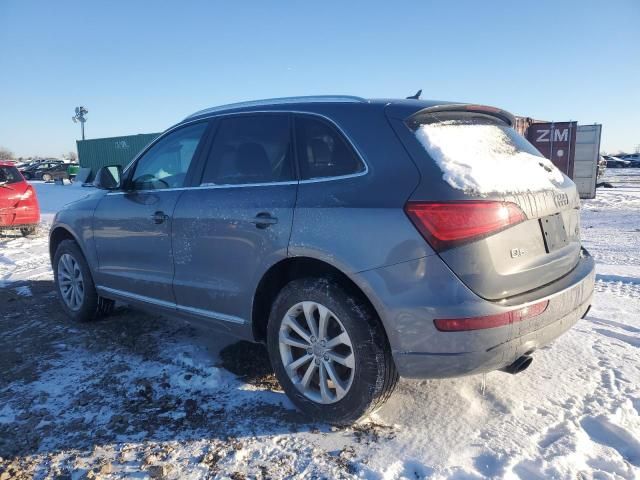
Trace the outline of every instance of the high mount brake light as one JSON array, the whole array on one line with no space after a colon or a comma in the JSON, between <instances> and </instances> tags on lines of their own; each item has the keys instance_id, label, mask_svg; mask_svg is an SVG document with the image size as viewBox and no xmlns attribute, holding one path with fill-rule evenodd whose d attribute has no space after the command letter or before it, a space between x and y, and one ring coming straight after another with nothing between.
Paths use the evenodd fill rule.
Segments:
<instances>
[{"instance_id":1,"label":"high mount brake light","mask_svg":"<svg viewBox=\"0 0 640 480\"><path fill-rule=\"evenodd\" d=\"M431 202L410 201L405 206L405 211L415 226L431 246L437 251L442 251L454 246L480 239L527 220L526 216L519 206L510 202L488 201L477 201Z\"/></svg>"},{"instance_id":2,"label":"high mount brake light","mask_svg":"<svg viewBox=\"0 0 640 480\"><path fill-rule=\"evenodd\" d=\"M540 315L546 311L550 301L546 300L541 302L519 309L497 314L486 316L464 318L444 319L435 319L434 324L439 331L450 332L476 330L493 328L508 325L529 319Z\"/></svg>"}]
</instances>

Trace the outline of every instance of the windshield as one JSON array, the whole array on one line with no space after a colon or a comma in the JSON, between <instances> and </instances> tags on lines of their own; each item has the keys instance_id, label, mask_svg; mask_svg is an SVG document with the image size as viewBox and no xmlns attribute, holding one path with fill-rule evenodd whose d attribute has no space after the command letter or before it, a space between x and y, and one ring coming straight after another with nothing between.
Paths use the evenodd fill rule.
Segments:
<instances>
[{"instance_id":1,"label":"windshield","mask_svg":"<svg viewBox=\"0 0 640 480\"><path fill-rule=\"evenodd\" d=\"M456 189L483 194L495 192L504 193L515 193L553 189L564 182L564 175L530 143L504 122L494 117L477 113L469 114L457 112L448 115L443 113L424 115L408 124L413 129L417 139L440 168L443 173L443 179Z\"/></svg>"}]
</instances>

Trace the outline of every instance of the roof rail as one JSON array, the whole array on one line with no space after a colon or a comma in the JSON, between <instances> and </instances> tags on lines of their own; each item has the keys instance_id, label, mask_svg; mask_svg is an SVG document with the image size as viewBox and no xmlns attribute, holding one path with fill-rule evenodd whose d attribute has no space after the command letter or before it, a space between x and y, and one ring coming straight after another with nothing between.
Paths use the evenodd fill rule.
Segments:
<instances>
[{"instance_id":1,"label":"roof rail","mask_svg":"<svg viewBox=\"0 0 640 480\"><path fill-rule=\"evenodd\" d=\"M186 119L201 115L229 109L246 107L300 103L319 103L323 102L344 103L365 103L368 101L362 97L343 95L318 95L316 96L305 96L287 97L248 101L222 105L201 110L189 115Z\"/></svg>"}]
</instances>

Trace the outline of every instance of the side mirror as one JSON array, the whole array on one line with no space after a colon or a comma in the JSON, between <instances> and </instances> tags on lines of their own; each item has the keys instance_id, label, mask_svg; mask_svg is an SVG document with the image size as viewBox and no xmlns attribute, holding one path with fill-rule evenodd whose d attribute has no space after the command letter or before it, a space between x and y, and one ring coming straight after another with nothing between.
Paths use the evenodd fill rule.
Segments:
<instances>
[{"instance_id":1,"label":"side mirror","mask_svg":"<svg viewBox=\"0 0 640 480\"><path fill-rule=\"evenodd\" d=\"M107 190L115 190L121 188L122 176L122 167L118 165L114 166L107 166L99 168L93 183L96 188Z\"/></svg>"}]
</instances>

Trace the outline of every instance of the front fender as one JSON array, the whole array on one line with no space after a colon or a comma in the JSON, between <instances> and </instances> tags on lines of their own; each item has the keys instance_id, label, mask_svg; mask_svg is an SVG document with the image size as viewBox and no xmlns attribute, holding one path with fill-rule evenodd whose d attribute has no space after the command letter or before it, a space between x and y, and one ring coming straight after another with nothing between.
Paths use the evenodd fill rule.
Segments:
<instances>
[{"instance_id":1,"label":"front fender","mask_svg":"<svg viewBox=\"0 0 640 480\"><path fill-rule=\"evenodd\" d=\"M99 191L92 191L85 197L70 203L57 212L51 227L49 235L50 256L52 261L55 253L54 246L60 240L61 230L65 230L67 238L69 235L77 242L91 269L93 272L97 268L98 262L93 233L93 218L94 212L98 204L105 192Z\"/></svg>"}]
</instances>

